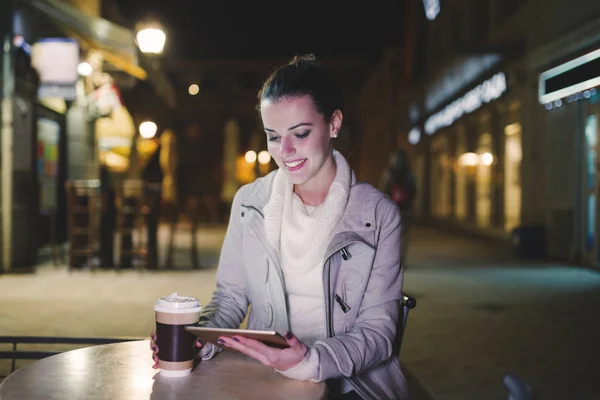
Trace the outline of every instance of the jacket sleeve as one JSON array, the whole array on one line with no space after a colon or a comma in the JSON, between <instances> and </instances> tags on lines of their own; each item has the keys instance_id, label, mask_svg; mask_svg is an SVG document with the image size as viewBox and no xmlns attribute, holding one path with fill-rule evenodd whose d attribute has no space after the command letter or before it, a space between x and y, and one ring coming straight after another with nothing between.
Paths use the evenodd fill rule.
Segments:
<instances>
[{"instance_id":1,"label":"jacket sleeve","mask_svg":"<svg viewBox=\"0 0 600 400\"><path fill-rule=\"evenodd\" d=\"M243 195L244 186L236 194L232 203L231 212L228 226L220 254L216 282L216 287L211 300L200 315L200 326L227 328L238 328L246 315L249 303L246 287L246 277L241 249L243 245L243 239L239 212Z\"/></svg>"},{"instance_id":2,"label":"jacket sleeve","mask_svg":"<svg viewBox=\"0 0 600 400\"><path fill-rule=\"evenodd\" d=\"M379 202L376 212L378 223L378 236L377 247L369 279L355 324L348 332L313 344L319 355L319 368L317 382L333 378L355 376L387 360L392 356L400 313L402 294L403 275L400 259L401 229L399 209L389 198L385 197Z\"/></svg>"}]
</instances>

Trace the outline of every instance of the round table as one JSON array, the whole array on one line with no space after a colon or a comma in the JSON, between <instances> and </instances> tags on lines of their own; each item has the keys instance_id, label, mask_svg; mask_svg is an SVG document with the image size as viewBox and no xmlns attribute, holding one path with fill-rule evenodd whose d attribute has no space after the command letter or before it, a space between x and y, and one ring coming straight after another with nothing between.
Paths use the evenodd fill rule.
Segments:
<instances>
[{"instance_id":1,"label":"round table","mask_svg":"<svg viewBox=\"0 0 600 400\"><path fill-rule=\"evenodd\" d=\"M201 362L191 375L181 378L165 378L153 369L149 341L133 341L129 342L89 347L62 353L43 359L17 370L5 379L0 386L0 400L75 399L109 399L113 400L176 399L180 400L191 399L231 400L240 399L287 399L310 400L327 398L326 383L301 382L286 378L255 360L233 350L223 351L209 361Z\"/></svg>"}]
</instances>

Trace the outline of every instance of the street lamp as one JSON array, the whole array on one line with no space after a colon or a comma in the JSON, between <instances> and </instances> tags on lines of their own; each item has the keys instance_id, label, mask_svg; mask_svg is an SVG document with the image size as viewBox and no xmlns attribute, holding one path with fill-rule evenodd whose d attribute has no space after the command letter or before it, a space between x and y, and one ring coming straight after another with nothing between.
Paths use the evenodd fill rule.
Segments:
<instances>
[{"instance_id":1,"label":"street lamp","mask_svg":"<svg viewBox=\"0 0 600 400\"><path fill-rule=\"evenodd\" d=\"M257 158L257 155L255 151L251 150L250 150L245 153L245 159L248 164L252 164L256 162Z\"/></svg>"},{"instance_id":2,"label":"street lamp","mask_svg":"<svg viewBox=\"0 0 600 400\"><path fill-rule=\"evenodd\" d=\"M136 41L138 46L143 53L158 54L162 54L166 40L166 35L162 29L155 27L148 26L138 31L136 37Z\"/></svg>"},{"instance_id":3,"label":"street lamp","mask_svg":"<svg viewBox=\"0 0 600 400\"><path fill-rule=\"evenodd\" d=\"M156 134L157 130L157 126L154 122L150 121L145 121L140 124L139 128L140 136L145 139L149 139L153 138Z\"/></svg>"},{"instance_id":4,"label":"street lamp","mask_svg":"<svg viewBox=\"0 0 600 400\"><path fill-rule=\"evenodd\" d=\"M192 95L197 95L199 92L199 85L195 84L191 84L188 89L189 94Z\"/></svg>"},{"instance_id":5,"label":"street lamp","mask_svg":"<svg viewBox=\"0 0 600 400\"><path fill-rule=\"evenodd\" d=\"M270 162L271 158L271 157L268 151L267 151L264 150L259 152L257 157L258 159L259 164L264 165L268 164Z\"/></svg>"}]
</instances>

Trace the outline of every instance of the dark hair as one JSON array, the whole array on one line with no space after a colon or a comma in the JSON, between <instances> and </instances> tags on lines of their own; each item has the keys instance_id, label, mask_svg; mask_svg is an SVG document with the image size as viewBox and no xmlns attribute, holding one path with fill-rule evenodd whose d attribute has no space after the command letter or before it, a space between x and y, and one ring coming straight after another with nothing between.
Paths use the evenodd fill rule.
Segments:
<instances>
[{"instance_id":1,"label":"dark hair","mask_svg":"<svg viewBox=\"0 0 600 400\"><path fill-rule=\"evenodd\" d=\"M313 54L300 56L296 56L286 65L279 67L267 78L258 94L259 106L261 101L265 100L276 101L287 98L294 98L307 95L311 97L317 111L323 115L327 121L331 118L335 110L343 110L343 95L332 74L317 60Z\"/></svg>"}]
</instances>

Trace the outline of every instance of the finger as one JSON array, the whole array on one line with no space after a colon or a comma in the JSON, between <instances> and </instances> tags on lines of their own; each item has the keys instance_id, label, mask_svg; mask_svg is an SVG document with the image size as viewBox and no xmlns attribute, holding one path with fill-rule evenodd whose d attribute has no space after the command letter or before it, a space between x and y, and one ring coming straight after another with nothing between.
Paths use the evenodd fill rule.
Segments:
<instances>
[{"instance_id":1,"label":"finger","mask_svg":"<svg viewBox=\"0 0 600 400\"><path fill-rule=\"evenodd\" d=\"M156 336L156 331L153 331L151 335L151 337L152 341L156 341L157 337Z\"/></svg>"},{"instance_id":2,"label":"finger","mask_svg":"<svg viewBox=\"0 0 600 400\"><path fill-rule=\"evenodd\" d=\"M154 369L158 369L159 367L159 365L157 361L152 367Z\"/></svg>"},{"instance_id":3,"label":"finger","mask_svg":"<svg viewBox=\"0 0 600 400\"><path fill-rule=\"evenodd\" d=\"M309 347L303 342L297 338L298 337L288 330L284 336L287 343L290 347L285 351L290 351L296 354L301 358L305 358L309 351Z\"/></svg>"},{"instance_id":4,"label":"finger","mask_svg":"<svg viewBox=\"0 0 600 400\"><path fill-rule=\"evenodd\" d=\"M287 331L285 335L285 339L287 343L290 347L300 347L304 344L290 331Z\"/></svg>"},{"instance_id":5,"label":"finger","mask_svg":"<svg viewBox=\"0 0 600 400\"><path fill-rule=\"evenodd\" d=\"M157 355L153 355L153 359L155 362L159 362L157 361L159 360Z\"/></svg>"},{"instance_id":6,"label":"finger","mask_svg":"<svg viewBox=\"0 0 600 400\"><path fill-rule=\"evenodd\" d=\"M237 336L232 337L234 338L219 337L218 343L225 346L236 350L257 360L266 365L270 366L269 362L265 356L265 352L269 350L269 347L260 342L256 340Z\"/></svg>"},{"instance_id":7,"label":"finger","mask_svg":"<svg viewBox=\"0 0 600 400\"><path fill-rule=\"evenodd\" d=\"M195 346L199 348L201 348L205 345L205 341L204 341L200 338L198 338L195 343Z\"/></svg>"}]
</instances>

